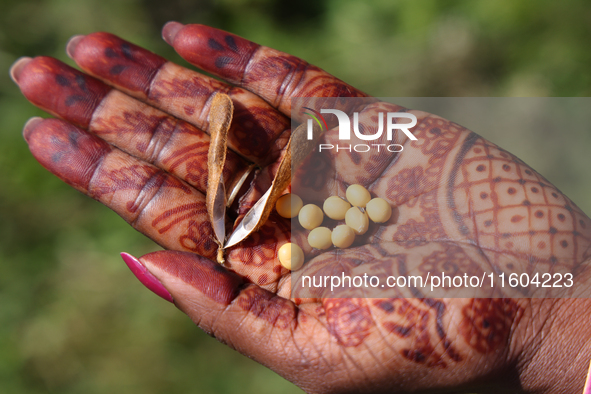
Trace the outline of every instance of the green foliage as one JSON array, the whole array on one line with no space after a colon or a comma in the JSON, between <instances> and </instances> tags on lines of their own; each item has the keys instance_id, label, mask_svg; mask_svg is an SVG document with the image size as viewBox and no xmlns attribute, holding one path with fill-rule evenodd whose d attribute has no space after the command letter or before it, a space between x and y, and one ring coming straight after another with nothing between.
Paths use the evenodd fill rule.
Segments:
<instances>
[{"instance_id":1,"label":"green foliage","mask_svg":"<svg viewBox=\"0 0 591 394\"><path fill-rule=\"evenodd\" d=\"M311 0L292 2L277 0L169 0L3 0L0 6L0 126L0 350L0 386L4 392L17 393L234 393L299 392L297 388L263 367L229 349L197 330L185 316L146 290L133 277L117 255L124 250L139 256L158 248L133 230L112 212L67 187L34 162L19 132L30 116L47 116L26 102L8 76L9 66L20 56L50 55L72 64L63 50L69 36L107 30L186 65L160 38L160 27L168 20L212 25L307 59L374 96L587 96L591 94L591 56L589 49L591 5L584 0L420 1L397 1ZM591 168L591 134L583 127L575 130L547 130L526 134L493 129L484 136L514 153L545 175L585 210L591 213L591 188L587 168Z\"/></svg>"}]
</instances>

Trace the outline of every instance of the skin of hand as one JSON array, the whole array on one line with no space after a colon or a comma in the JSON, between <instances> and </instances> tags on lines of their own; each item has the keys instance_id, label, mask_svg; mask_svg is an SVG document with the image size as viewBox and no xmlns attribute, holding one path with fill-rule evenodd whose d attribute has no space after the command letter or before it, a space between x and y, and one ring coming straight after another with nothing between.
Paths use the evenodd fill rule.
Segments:
<instances>
[{"instance_id":1,"label":"skin of hand","mask_svg":"<svg viewBox=\"0 0 591 394\"><path fill-rule=\"evenodd\" d=\"M47 57L23 58L14 65L10 73L27 99L59 119L32 118L24 127L24 137L37 161L68 184L111 208L137 229L168 250L145 255L138 260L165 287L177 306L201 328L233 348L272 369L306 391L316 393L372 392L500 392L577 393L582 389L591 352L591 303L582 299L532 299L324 298L290 299L290 274L276 260L277 249L290 239L290 222L273 213L261 230L227 251L225 268L214 262L217 249L206 211L204 193L207 185L208 115L212 94L223 91L232 98L235 108L224 175L227 191L255 164L259 170L234 211L237 218L243 216L267 188L289 138L291 110L303 118L304 108L291 108L291 97L366 97L365 94L300 59L210 27L169 22L163 29L163 37L185 60L227 82L222 82L179 66L106 32L74 37L68 44L68 54L84 72ZM302 187L331 196L353 183L361 183L396 207L392 219L364 238L363 244L341 251L344 264L362 256L367 263L389 266L411 258L436 267L451 262L468 267L482 267L485 260L506 269L533 261L539 264L566 264L574 269L587 266L591 241L591 219L534 170L509 153L456 124L423 112L411 111L418 117L415 142L396 136L405 147L403 155L356 158L346 152L322 168L310 168ZM359 116L402 109L394 105L369 100ZM313 255L330 263L335 252Z\"/></svg>"}]
</instances>

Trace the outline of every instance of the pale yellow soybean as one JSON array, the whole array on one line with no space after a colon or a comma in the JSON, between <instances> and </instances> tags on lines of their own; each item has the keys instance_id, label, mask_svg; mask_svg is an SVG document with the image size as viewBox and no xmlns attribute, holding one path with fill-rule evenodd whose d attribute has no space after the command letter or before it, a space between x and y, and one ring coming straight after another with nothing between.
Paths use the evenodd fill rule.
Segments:
<instances>
[{"instance_id":1,"label":"pale yellow soybean","mask_svg":"<svg viewBox=\"0 0 591 394\"><path fill-rule=\"evenodd\" d=\"M295 271L301 268L304 262L304 255L303 251L299 245L292 243L286 243L279 249L278 253L278 257L280 262L282 266L290 270Z\"/></svg>"},{"instance_id":2,"label":"pale yellow soybean","mask_svg":"<svg viewBox=\"0 0 591 394\"><path fill-rule=\"evenodd\" d=\"M381 198L375 198L367 203L366 210L369 217L373 222L378 223L383 223L389 220L391 216L392 212L392 208L387 201Z\"/></svg>"},{"instance_id":3,"label":"pale yellow soybean","mask_svg":"<svg viewBox=\"0 0 591 394\"><path fill-rule=\"evenodd\" d=\"M328 248L332 246L332 242L331 237L332 233L331 230L326 227L317 227L310 232L307 239L310 246L317 249L323 250Z\"/></svg>"},{"instance_id":4,"label":"pale yellow soybean","mask_svg":"<svg viewBox=\"0 0 591 394\"><path fill-rule=\"evenodd\" d=\"M288 218L292 218L297 216L303 205L302 199L298 195L294 194L285 194L278 199L276 203L276 210L281 217Z\"/></svg>"},{"instance_id":5,"label":"pale yellow soybean","mask_svg":"<svg viewBox=\"0 0 591 394\"><path fill-rule=\"evenodd\" d=\"M345 221L346 225L352 228L356 235L361 235L366 233L368 229L369 225L369 221L368 216L366 212L362 212L360 208L356 207L353 207L348 210L346 214Z\"/></svg>"},{"instance_id":6,"label":"pale yellow soybean","mask_svg":"<svg viewBox=\"0 0 591 394\"><path fill-rule=\"evenodd\" d=\"M346 248L350 246L354 242L355 238L355 234L353 230L349 226L345 225L339 225L332 230L331 240L333 245L339 248Z\"/></svg>"},{"instance_id":7,"label":"pale yellow soybean","mask_svg":"<svg viewBox=\"0 0 591 394\"><path fill-rule=\"evenodd\" d=\"M352 205L360 207L365 207L367 203L371 200L371 196L368 190L364 187L358 184L353 184L348 187L346 191L346 198Z\"/></svg>"},{"instance_id":8,"label":"pale yellow soybean","mask_svg":"<svg viewBox=\"0 0 591 394\"><path fill-rule=\"evenodd\" d=\"M347 211L351 206L351 204L343 199L337 196L331 196L324 201L323 207L324 213L330 218L336 220L343 220Z\"/></svg>"},{"instance_id":9,"label":"pale yellow soybean","mask_svg":"<svg viewBox=\"0 0 591 394\"><path fill-rule=\"evenodd\" d=\"M317 206L313 204L306 204L299 212L298 217L299 221L304 229L311 230L321 225L324 217L322 210Z\"/></svg>"}]
</instances>

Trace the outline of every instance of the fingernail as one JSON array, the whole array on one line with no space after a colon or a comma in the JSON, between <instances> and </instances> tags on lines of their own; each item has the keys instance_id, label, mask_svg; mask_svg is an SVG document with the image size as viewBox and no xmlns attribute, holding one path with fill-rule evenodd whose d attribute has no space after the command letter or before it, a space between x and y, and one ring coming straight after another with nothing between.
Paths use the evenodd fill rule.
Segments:
<instances>
[{"instance_id":1,"label":"fingernail","mask_svg":"<svg viewBox=\"0 0 591 394\"><path fill-rule=\"evenodd\" d=\"M75 50L80 41L86 36L82 35L76 35L72 37L71 37L67 44L66 48L66 52L70 58L74 58Z\"/></svg>"},{"instance_id":2,"label":"fingernail","mask_svg":"<svg viewBox=\"0 0 591 394\"><path fill-rule=\"evenodd\" d=\"M173 45L174 39L180 29L181 30L184 26L184 25L178 22L174 21L169 21L171 22L166 23L163 28L162 31L162 37L169 45Z\"/></svg>"},{"instance_id":3,"label":"fingernail","mask_svg":"<svg viewBox=\"0 0 591 394\"><path fill-rule=\"evenodd\" d=\"M144 286L162 298L172 303L173 299L171 295L158 279L152 275L140 261L135 257L127 253L121 253L121 257L132 272Z\"/></svg>"},{"instance_id":4,"label":"fingernail","mask_svg":"<svg viewBox=\"0 0 591 394\"><path fill-rule=\"evenodd\" d=\"M18 81L21 73L25 65L29 63L32 59L33 58L27 57L21 57L14 62L10 69L10 76L13 81L18 85Z\"/></svg>"},{"instance_id":5,"label":"fingernail","mask_svg":"<svg viewBox=\"0 0 591 394\"><path fill-rule=\"evenodd\" d=\"M30 135L37 125L44 120L43 118L39 117L31 117L25 124L23 128L23 136L25 140L28 144Z\"/></svg>"}]
</instances>

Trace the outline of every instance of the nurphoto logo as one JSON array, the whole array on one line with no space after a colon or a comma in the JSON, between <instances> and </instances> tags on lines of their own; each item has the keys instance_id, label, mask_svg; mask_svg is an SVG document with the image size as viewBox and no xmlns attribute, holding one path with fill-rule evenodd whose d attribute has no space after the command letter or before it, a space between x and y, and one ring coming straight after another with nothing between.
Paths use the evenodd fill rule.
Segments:
<instances>
[{"instance_id":1,"label":"nurphoto logo","mask_svg":"<svg viewBox=\"0 0 591 394\"><path fill-rule=\"evenodd\" d=\"M417 140L410 130L417 124L417 119L414 114L399 112L378 113L378 124L377 131L373 134L364 134L360 129L358 112L353 112L353 131L357 139L365 141L374 141L380 139L384 133L384 118L386 124L385 128L387 141L392 141L395 130L400 130L411 140ZM307 120L307 136L308 140L313 140L313 120L317 123L323 131L328 130L327 122L321 114L332 114L337 117L339 132L339 140L344 141L351 140L351 121L349 116L345 112L335 109L321 109L319 112L307 107L303 107L311 112L304 112L312 118ZM379 152L382 148L390 152L402 152L403 146L399 144L379 144L375 143L373 144L338 145L328 144L319 144L319 151L327 150L365 152L372 150ZM410 122L404 123L397 123L394 119L410 119Z\"/></svg>"}]
</instances>

